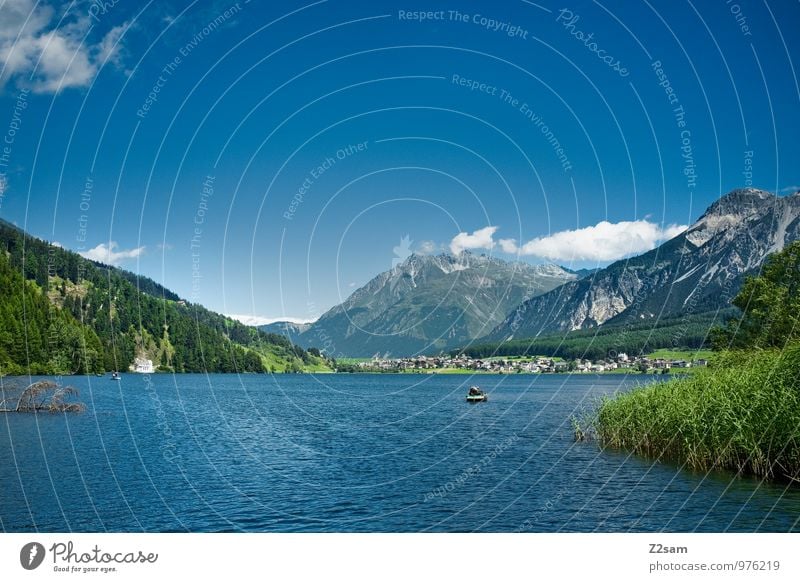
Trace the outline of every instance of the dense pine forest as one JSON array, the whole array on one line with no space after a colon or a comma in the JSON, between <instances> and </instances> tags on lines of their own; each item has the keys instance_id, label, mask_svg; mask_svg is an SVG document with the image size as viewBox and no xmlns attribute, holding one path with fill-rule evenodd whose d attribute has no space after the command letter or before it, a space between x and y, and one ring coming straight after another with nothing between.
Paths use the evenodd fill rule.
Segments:
<instances>
[{"instance_id":1,"label":"dense pine forest","mask_svg":"<svg viewBox=\"0 0 800 582\"><path fill-rule=\"evenodd\" d=\"M600 359L623 353L631 355L645 354L661 348L682 349L696 349L710 345L710 332L737 314L737 308L730 308L722 311L689 315L674 316L657 320L644 320L635 324L611 325L559 334L553 334L536 338L513 339L505 342L481 343L454 351L453 355L461 353L474 358L498 356L538 355L571 359L577 358Z\"/></svg>"},{"instance_id":2,"label":"dense pine forest","mask_svg":"<svg viewBox=\"0 0 800 582\"><path fill-rule=\"evenodd\" d=\"M197 305L183 301L175 294L150 279L85 259L79 255L31 236L7 222L0 221L0 374L80 374L129 369L136 357L147 357L161 371L190 372L295 372L327 369L326 360L293 344L283 336L265 333Z\"/></svg>"}]
</instances>

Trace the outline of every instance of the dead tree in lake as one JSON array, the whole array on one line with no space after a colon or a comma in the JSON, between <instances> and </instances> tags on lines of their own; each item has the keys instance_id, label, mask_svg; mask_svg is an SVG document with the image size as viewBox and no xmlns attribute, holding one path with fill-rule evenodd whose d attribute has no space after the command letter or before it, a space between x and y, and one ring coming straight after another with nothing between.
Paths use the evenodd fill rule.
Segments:
<instances>
[{"instance_id":1,"label":"dead tree in lake","mask_svg":"<svg viewBox=\"0 0 800 582\"><path fill-rule=\"evenodd\" d=\"M79 402L68 401L70 398L78 396L78 390L70 386L61 386L53 381L43 380L31 384L21 392L19 396L8 397L3 393L4 399L0 401L0 412L81 412L85 411L85 405Z\"/></svg>"}]
</instances>

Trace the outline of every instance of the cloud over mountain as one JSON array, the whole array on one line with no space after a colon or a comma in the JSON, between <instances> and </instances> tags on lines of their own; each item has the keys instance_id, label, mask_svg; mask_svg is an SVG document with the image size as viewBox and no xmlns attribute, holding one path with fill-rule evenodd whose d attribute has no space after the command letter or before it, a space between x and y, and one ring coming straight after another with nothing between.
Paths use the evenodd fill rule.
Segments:
<instances>
[{"instance_id":1,"label":"cloud over mountain","mask_svg":"<svg viewBox=\"0 0 800 582\"><path fill-rule=\"evenodd\" d=\"M676 236L686 229L685 225L670 225L665 227L645 220L615 222L601 221L596 225L578 229L561 231L547 236L534 238L520 246L514 239L502 239L498 242L505 253L535 256L554 261L592 261L607 262L642 253L653 249L660 243Z\"/></svg>"},{"instance_id":2,"label":"cloud over mountain","mask_svg":"<svg viewBox=\"0 0 800 582\"><path fill-rule=\"evenodd\" d=\"M560 231L547 236L535 238L521 245L514 239L506 238L495 241L494 234L498 231L498 226L488 226L470 233L462 231L452 239L449 245L451 252L456 255L466 250L484 249L491 250L498 244L504 253L526 256L533 256L552 261L589 261L608 262L649 251L659 244L676 236L685 230L688 226L675 224L664 226L645 220L613 222L602 221L595 225L577 229Z\"/></svg>"},{"instance_id":3,"label":"cloud over mountain","mask_svg":"<svg viewBox=\"0 0 800 582\"><path fill-rule=\"evenodd\" d=\"M457 255L465 250L484 249L489 250L493 248L495 243L493 236L499 227L493 226L488 226L477 230L470 234L466 232L461 232L452 239L450 243L450 249L452 253Z\"/></svg>"},{"instance_id":4,"label":"cloud over mountain","mask_svg":"<svg viewBox=\"0 0 800 582\"><path fill-rule=\"evenodd\" d=\"M117 266L126 259L139 258L146 248L143 246L128 250L117 251L118 244L114 241L110 241L108 244L102 243L87 251L78 253L85 258L113 266Z\"/></svg>"}]
</instances>

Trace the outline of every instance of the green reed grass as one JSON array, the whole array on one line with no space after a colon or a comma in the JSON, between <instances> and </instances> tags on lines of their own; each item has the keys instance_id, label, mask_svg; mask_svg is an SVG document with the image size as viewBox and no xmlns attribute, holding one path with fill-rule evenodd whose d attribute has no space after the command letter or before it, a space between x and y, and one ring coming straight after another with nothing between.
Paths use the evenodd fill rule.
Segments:
<instances>
[{"instance_id":1,"label":"green reed grass","mask_svg":"<svg viewBox=\"0 0 800 582\"><path fill-rule=\"evenodd\" d=\"M639 388L616 397L602 400L594 417L580 429L580 439L590 432L605 446L624 449L653 458L676 460L695 470L728 469L769 479L789 479L800 484L800 344L793 344L782 350L737 351L718 353L710 367L690 376L655 385Z\"/></svg>"}]
</instances>

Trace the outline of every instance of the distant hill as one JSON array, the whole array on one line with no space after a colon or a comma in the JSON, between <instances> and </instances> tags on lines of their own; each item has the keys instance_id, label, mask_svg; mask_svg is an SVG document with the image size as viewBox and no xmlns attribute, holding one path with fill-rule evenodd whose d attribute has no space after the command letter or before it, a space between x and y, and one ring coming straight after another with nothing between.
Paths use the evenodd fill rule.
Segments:
<instances>
[{"instance_id":1,"label":"distant hill","mask_svg":"<svg viewBox=\"0 0 800 582\"><path fill-rule=\"evenodd\" d=\"M285 337L291 341L297 343L301 334L307 330L308 330L311 325L310 323L298 323L286 321L280 321L258 326L258 329L265 333L280 335Z\"/></svg>"},{"instance_id":2,"label":"distant hill","mask_svg":"<svg viewBox=\"0 0 800 582\"><path fill-rule=\"evenodd\" d=\"M294 345L284 336L262 332L197 305L183 301L174 293L148 278L88 260L75 253L28 235L16 226L0 220L0 374L50 374L91 373L112 370L126 371L137 356L149 358L162 370L181 372L253 372L328 369L325 361Z\"/></svg>"},{"instance_id":3,"label":"distant hill","mask_svg":"<svg viewBox=\"0 0 800 582\"><path fill-rule=\"evenodd\" d=\"M747 275L756 273L768 255L783 248L786 243L800 238L800 192L783 198L761 190L749 188L732 191L711 205L700 218L683 233L642 255L619 261L582 279L570 282L555 290L523 302L487 336L486 341L536 337L544 334L649 320L656 321L665 317L696 314L727 308Z\"/></svg>"},{"instance_id":4,"label":"distant hill","mask_svg":"<svg viewBox=\"0 0 800 582\"><path fill-rule=\"evenodd\" d=\"M434 256L413 254L392 269L380 274L305 329L290 329L289 333L300 345L317 347L335 356L368 357L376 354L401 356L438 351L458 346L487 333L503 320L510 310L526 300L578 279L578 275L555 265L533 265L465 252L457 256L443 254Z\"/></svg>"}]
</instances>

